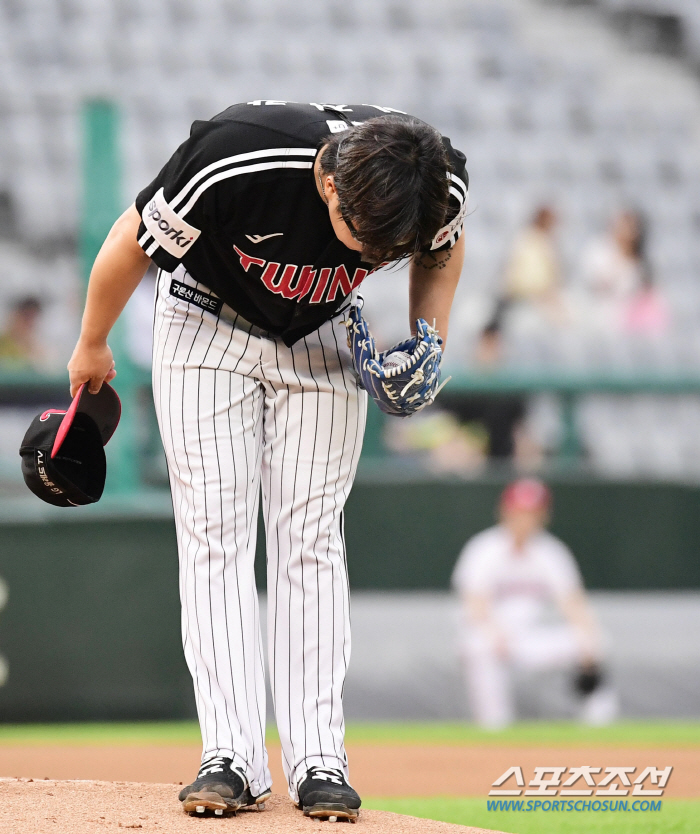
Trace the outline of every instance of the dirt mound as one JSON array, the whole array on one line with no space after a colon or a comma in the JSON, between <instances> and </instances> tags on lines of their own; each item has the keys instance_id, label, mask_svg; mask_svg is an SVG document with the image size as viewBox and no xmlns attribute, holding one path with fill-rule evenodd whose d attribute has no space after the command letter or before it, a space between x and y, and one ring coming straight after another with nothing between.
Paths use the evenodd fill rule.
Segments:
<instances>
[{"instance_id":1,"label":"dirt mound","mask_svg":"<svg viewBox=\"0 0 700 834\"><path fill-rule=\"evenodd\" d=\"M357 824L319 822L304 817L284 795L273 795L263 811L240 812L236 817L200 819L188 817L183 813L177 800L178 785L125 782L27 780L23 779L1 779L0 784L0 833L9 834L103 834L132 831L174 834L200 832L217 832L237 830L265 834L306 832L335 832L335 825L342 825L340 831L349 834L414 834L489 834L483 830L378 811L362 810Z\"/></svg>"},{"instance_id":2,"label":"dirt mound","mask_svg":"<svg viewBox=\"0 0 700 834\"><path fill-rule=\"evenodd\" d=\"M565 746L447 745L367 744L349 743L350 781L363 797L405 797L409 784L412 797L456 796L486 798L493 782L511 766L520 765L527 780L532 778L536 766L575 766L583 763L603 768L623 764L637 765L637 774L649 765L663 768L669 765L675 766L663 798L700 798L700 750L696 747L661 747ZM112 782L190 783L200 767L201 745L149 745L4 745L0 744L0 776L60 780L102 780ZM286 781L281 766L281 753L278 744L268 744L269 762L275 790L283 794ZM415 777L415 762L421 762L420 780Z\"/></svg>"}]
</instances>

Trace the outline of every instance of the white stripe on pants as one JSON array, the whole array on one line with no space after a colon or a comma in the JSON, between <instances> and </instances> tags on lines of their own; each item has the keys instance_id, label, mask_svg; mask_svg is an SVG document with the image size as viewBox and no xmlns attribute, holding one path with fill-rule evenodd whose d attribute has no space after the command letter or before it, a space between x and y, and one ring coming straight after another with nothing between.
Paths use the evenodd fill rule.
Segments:
<instances>
[{"instance_id":1,"label":"white stripe on pants","mask_svg":"<svg viewBox=\"0 0 700 834\"><path fill-rule=\"evenodd\" d=\"M156 303L154 343L154 398L170 476L179 552L184 654L193 678L203 741L203 761L214 755L231 756L246 772L256 796L271 785L264 742L265 712L264 670L254 573L258 497L261 484L267 543L268 643L271 684L285 770L292 798L296 798L296 782L311 765L339 767L347 774L342 696L350 649L348 586L341 513L355 474L365 425L366 393L356 386L341 314L291 347L247 324L225 307L220 318L169 294L171 275L161 272ZM180 268L173 275L178 281L211 293Z\"/></svg>"}]
</instances>

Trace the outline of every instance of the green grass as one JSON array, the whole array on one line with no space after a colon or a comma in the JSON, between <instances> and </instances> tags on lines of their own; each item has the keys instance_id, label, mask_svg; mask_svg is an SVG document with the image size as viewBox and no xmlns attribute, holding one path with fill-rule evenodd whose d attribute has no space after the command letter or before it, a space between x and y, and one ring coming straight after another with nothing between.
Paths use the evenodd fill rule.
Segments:
<instances>
[{"instance_id":1,"label":"green grass","mask_svg":"<svg viewBox=\"0 0 700 834\"><path fill-rule=\"evenodd\" d=\"M363 807L447 822L507 832L511 834L696 834L700 829L700 801L664 800L661 811L637 812L594 812L590 811L574 812L496 812L487 810L485 799L439 798L416 799L375 799L363 800Z\"/></svg>"},{"instance_id":2,"label":"green grass","mask_svg":"<svg viewBox=\"0 0 700 834\"><path fill-rule=\"evenodd\" d=\"M485 744L507 746L605 746L700 746L700 721L623 721L608 727L594 728L571 722L523 722L500 732L486 731L466 723L435 722L431 723L349 723L346 735L348 742L427 744Z\"/></svg>"},{"instance_id":3,"label":"green grass","mask_svg":"<svg viewBox=\"0 0 700 834\"><path fill-rule=\"evenodd\" d=\"M138 745L201 744L201 737L198 723L190 721L176 722L146 722L130 723L124 722L96 723L36 724L0 724L0 745Z\"/></svg>"},{"instance_id":4,"label":"green grass","mask_svg":"<svg viewBox=\"0 0 700 834\"><path fill-rule=\"evenodd\" d=\"M674 746L700 746L700 721L630 721L621 722L605 728L589 728L566 722L524 722L501 732L486 732L466 723L432 722L428 723L406 722L349 723L346 738L350 743L459 745L480 744L507 746ZM194 721L174 722L47 724L0 724L0 744L98 744L200 744L199 727ZM277 741L276 729L268 727L268 741Z\"/></svg>"}]
</instances>

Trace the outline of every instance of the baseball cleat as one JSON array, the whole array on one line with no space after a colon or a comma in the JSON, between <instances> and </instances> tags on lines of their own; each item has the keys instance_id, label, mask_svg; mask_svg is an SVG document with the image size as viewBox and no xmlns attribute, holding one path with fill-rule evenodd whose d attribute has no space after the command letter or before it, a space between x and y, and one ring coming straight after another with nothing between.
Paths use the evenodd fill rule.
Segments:
<instances>
[{"instance_id":1,"label":"baseball cleat","mask_svg":"<svg viewBox=\"0 0 700 834\"><path fill-rule=\"evenodd\" d=\"M242 809L264 807L264 802L272 793L268 790L256 797L252 795L247 778L240 768L232 767L232 759L224 757L216 757L209 760L202 765L195 781L190 785L183 787L179 794L179 798L183 805L183 810L190 815L205 816L222 816L235 813Z\"/></svg>"},{"instance_id":2,"label":"baseball cleat","mask_svg":"<svg viewBox=\"0 0 700 834\"><path fill-rule=\"evenodd\" d=\"M297 787L299 799L297 806L306 816L316 819L324 819L330 822L336 822L340 820L355 822L359 815L361 800L358 794L347 782L341 770L333 768L317 767L311 767L302 778Z\"/></svg>"}]
</instances>

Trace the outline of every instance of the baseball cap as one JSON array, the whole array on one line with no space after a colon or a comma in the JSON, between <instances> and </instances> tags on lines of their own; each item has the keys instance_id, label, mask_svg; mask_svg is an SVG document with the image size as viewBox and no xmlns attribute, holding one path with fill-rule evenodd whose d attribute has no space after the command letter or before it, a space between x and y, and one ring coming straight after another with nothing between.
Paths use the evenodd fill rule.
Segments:
<instances>
[{"instance_id":1,"label":"baseball cap","mask_svg":"<svg viewBox=\"0 0 700 834\"><path fill-rule=\"evenodd\" d=\"M20 448L24 480L31 491L46 502L58 506L80 506L98 501L103 493L106 476L106 459L103 447L113 435L121 416L121 405L118 395L110 385L104 382L98 394L90 394L85 383L80 387L68 410L49 409L35 417L25 435Z\"/></svg>"},{"instance_id":2,"label":"baseball cap","mask_svg":"<svg viewBox=\"0 0 700 834\"><path fill-rule=\"evenodd\" d=\"M532 511L546 509L551 505L551 494L549 489L542 481L532 478L522 478L511 483L503 491L500 502L502 508L514 510L527 510Z\"/></svg>"}]
</instances>

